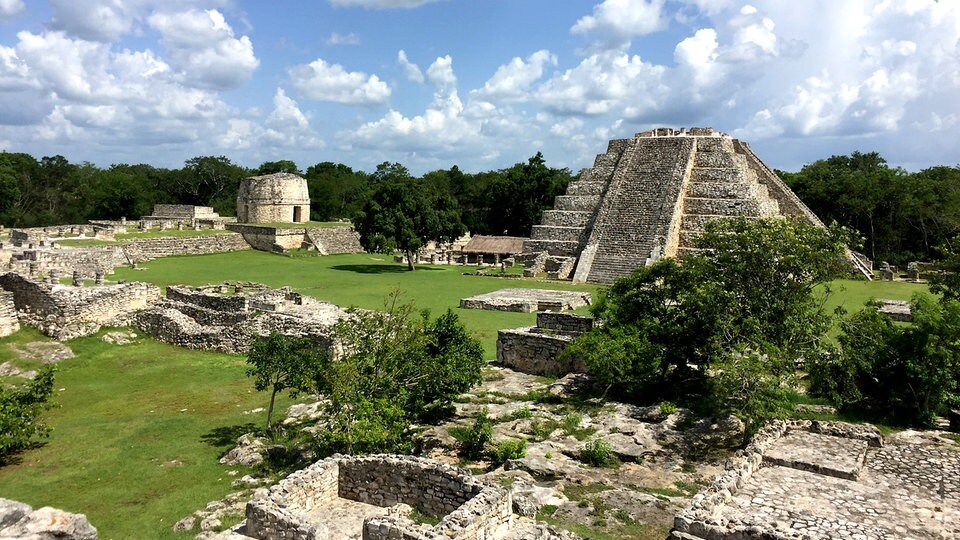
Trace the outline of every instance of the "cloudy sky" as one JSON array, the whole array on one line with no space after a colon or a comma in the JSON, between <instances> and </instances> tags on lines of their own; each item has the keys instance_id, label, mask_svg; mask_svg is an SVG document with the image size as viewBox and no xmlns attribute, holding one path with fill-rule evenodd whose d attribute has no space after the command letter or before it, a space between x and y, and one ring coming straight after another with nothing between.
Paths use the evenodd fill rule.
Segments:
<instances>
[{"instance_id":1,"label":"cloudy sky","mask_svg":"<svg viewBox=\"0 0 960 540\"><path fill-rule=\"evenodd\" d=\"M64 154L71 162L144 163L174 168L195 155L224 155L248 167L268 160L293 159L303 168L321 161L336 161L371 172L379 161L400 161L416 173L455 165L472 172L509 166L542 150L550 166L588 167L610 138L622 138L655 126L712 126L748 141L769 165L790 171L818 158L854 151L879 151L891 163L912 170L960 161L960 0L897 0L411 0L0 0L0 149L43 155Z\"/></svg>"}]
</instances>

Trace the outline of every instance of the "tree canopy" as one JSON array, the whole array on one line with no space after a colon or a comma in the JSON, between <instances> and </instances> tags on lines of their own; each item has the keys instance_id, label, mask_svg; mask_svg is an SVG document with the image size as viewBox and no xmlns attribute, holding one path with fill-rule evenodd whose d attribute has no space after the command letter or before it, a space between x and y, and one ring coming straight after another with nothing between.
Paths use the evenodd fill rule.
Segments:
<instances>
[{"instance_id":1,"label":"tree canopy","mask_svg":"<svg viewBox=\"0 0 960 540\"><path fill-rule=\"evenodd\" d=\"M798 219L738 219L712 221L694 243L701 250L679 263L670 257L618 280L590 310L603 324L575 341L564 354L580 356L596 379L624 399L661 399L701 406L706 403L714 411L732 411L753 422L778 410L785 398L783 382L791 375L798 360L815 354L822 345L821 338L830 327L832 315L823 308L824 292L818 286L845 270L845 246L850 234L841 228L821 229Z\"/></svg>"},{"instance_id":2,"label":"tree canopy","mask_svg":"<svg viewBox=\"0 0 960 540\"><path fill-rule=\"evenodd\" d=\"M354 215L353 224L360 236L360 242L367 251L390 254L399 249L407 255L409 270L415 270L416 252L428 242L451 242L466 232L455 200L443 193L431 192L423 181L407 176L404 169L383 174L374 186L372 193L361 209Z\"/></svg>"}]
</instances>

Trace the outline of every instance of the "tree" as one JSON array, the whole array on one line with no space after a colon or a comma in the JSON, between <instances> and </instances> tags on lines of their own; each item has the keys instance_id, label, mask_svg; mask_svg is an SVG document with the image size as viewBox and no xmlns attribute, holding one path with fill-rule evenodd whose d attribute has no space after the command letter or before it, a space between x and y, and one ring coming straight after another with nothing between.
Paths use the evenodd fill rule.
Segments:
<instances>
[{"instance_id":1,"label":"tree","mask_svg":"<svg viewBox=\"0 0 960 540\"><path fill-rule=\"evenodd\" d=\"M35 436L46 437L49 433L49 428L39 420L42 412L51 407L50 398L53 392L54 368L47 366L40 369L33 380L14 387L0 387L0 464L13 454L29 446Z\"/></svg>"},{"instance_id":2,"label":"tree","mask_svg":"<svg viewBox=\"0 0 960 540\"><path fill-rule=\"evenodd\" d=\"M222 214L229 215L235 211L236 195L240 180L248 175L249 171L234 164L225 156L199 156L186 160L184 168L174 177L174 181L166 187L173 201L179 204L210 206Z\"/></svg>"},{"instance_id":3,"label":"tree","mask_svg":"<svg viewBox=\"0 0 960 540\"><path fill-rule=\"evenodd\" d=\"M369 178L367 174L353 169L341 163L321 162L309 167L305 175L311 196L311 219L315 221L329 221L334 219L352 217L359 209L369 183Z\"/></svg>"},{"instance_id":4,"label":"tree","mask_svg":"<svg viewBox=\"0 0 960 540\"><path fill-rule=\"evenodd\" d=\"M564 354L581 356L595 379L623 398L667 399L688 404L707 403L714 412L734 412L754 426L767 415L783 409L785 378L799 359L811 356L822 347L821 338L830 327L831 316L824 308L825 293L817 293L817 287L844 268L846 230L819 228L797 219L746 220L740 219L712 221L695 241L699 255L685 257L681 265L669 257L618 280L590 310L603 324L573 342Z\"/></svg>"},{"instance_id":5,"label":"tree","mask_svg":"<svg viewBox=\"0 0 960 540\"><path fill-rule=\"evenodd\" d=\"M302 174L295 162L288 160L278 160L280 161L265 162L260 165L257 171L257 175L265 175L277 173L289 173L298 175Z\"/></svg>"},{"instance_id":6,"label":"tree","mask_svg":"<svg viewBox=\"0 0 960 540\"><path fill-rule=\"evenodd\" d=\"M868 306L843 321L836 346L819 357L810 368L811 392L829 399L842 410L866 413L884 420L927 427L934 425L935 417L949 406L960 406L960 301L950 298L937 301L928 295L916 294L911 301L912 325L899 325L877 311L876 306Z\"/></svg>"},{"instance_id":7,"label":"tree","mask_svg":"<svg viewBox=\"0 0 960 540\"><path fill-rule=\"evenodd\" d=\"M399 250L406 254L410 271L415 269L416 254L428 241L451 242L463 234L466 230L461 221L459 211L454 200L445 194L430 193L421 181L393 173L377 182L370 197L353 219L354 226L360 236L360 242L367 251L389 254Z\"/></svg>"},{"instance_id":8,"label":"tree","mask_svg":"<svg viewBox=\"0 0 960 540\"><path fill-rule=\"evenodd\" d=\"M494 234L507 234L517 236L525 236L529 235L533 225L540 223L543 211L552 208L556 196L564 193L572 177L568 169L559 169L547 167L542 153L538 152L525 163L519 163L501 172L499 179L492 182L486 195L488 214L486 220L488 226Z\"/></svg>"},{"instance_id":9,"label":"tree","mask_svg":"<svg viewBox=\"0 0 960 540\"><path fill-rule=\"evenodd\" d=\"M247 371L247 375L255 378L255 387L257 391L269 390L271 394L266 419L266 430L270 430L276 394L285 390L290 390L291 397L311 387L318 365L318 359L321 354L314 343L307 339L289 337L274 331L265 337L259 337L254 340L247 361L250 366Z\"/></svg>"},{"instance_id":10,"label":"tree","mask_svg":"<svg viewBox=\"0 0 960 540\"><path fill-rule=\"evenodd\" d=\"M316 377L316 390L328 398L328 424L318 436L318 445L323 452L409 452L412 444L411 424L437 418L446 413L453 398L480 381L483 363L482 348L466 331L452 310L431 322L426 312L416 319L411 305L399 303L399 296L397 292L387 299L385 310L380 312L355 310L336 325L334 331L344 353L337 358L325 356Z\"/></svg>"}]
</instances>

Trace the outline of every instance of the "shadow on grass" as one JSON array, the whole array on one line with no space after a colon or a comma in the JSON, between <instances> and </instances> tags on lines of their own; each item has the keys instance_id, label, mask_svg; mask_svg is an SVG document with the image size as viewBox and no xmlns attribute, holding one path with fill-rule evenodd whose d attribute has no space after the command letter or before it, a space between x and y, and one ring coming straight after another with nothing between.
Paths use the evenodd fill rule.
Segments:
<instances>
[{"instance_id":1,"label":"shadow on grass","mask_svg":"<svg viewBox=\"0 0 960 540\"><path fill-rule=\"evenodd\" d=\"M0 467L11 466L21 465L23 462L22 454L28 451L38 449L44 447L48 444L46 441L32 441L23 447L7 455L0 455Z\"/></svg>"},{"instance_id":2,"label":"shadow on grass","mask_svg":"<svg viewBox=\"0 0 960 540\"><path fill-rule=\"evenodd\" d=\"M410 271L405 264L385 265L359 264L361 265L341 265L331 266L330 269L340 271L352 272L362 274L382 274L405 273ZM436 271L441 269L425 266L418 266L415 272L430 271Z\"/></svg>"},{"instance_id":3,"label":"shadow on grass","mask_svg":"<svg viewBox=\"0 0 960 540\"><path fill-rule=\"evenodd\" d=\"M233 446L238 438L244 434L257 431L258 427L254 424L250 422L244 424L240 424L215 428L208 433L199 437L202 441L213 447L222 447Z\"/></svg>"}]
</instances>

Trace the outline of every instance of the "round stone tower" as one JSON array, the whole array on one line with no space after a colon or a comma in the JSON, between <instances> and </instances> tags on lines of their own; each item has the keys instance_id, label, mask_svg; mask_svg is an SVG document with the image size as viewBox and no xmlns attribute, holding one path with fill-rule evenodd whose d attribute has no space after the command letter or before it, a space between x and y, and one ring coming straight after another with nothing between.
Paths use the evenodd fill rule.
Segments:
<instances>
[{"instance_id":1,"label":"round stone tower","mask_svg":"<svg viewBox=\"0 0 960 540\"><path fill-rule=\"evenodd\" d=\"M237 218L239 223L297 223L309 221L310 203L306 179L292 173L277 173L268 175L244 178L239 185L237 201Z\"/></svg>"}]
</instances>

